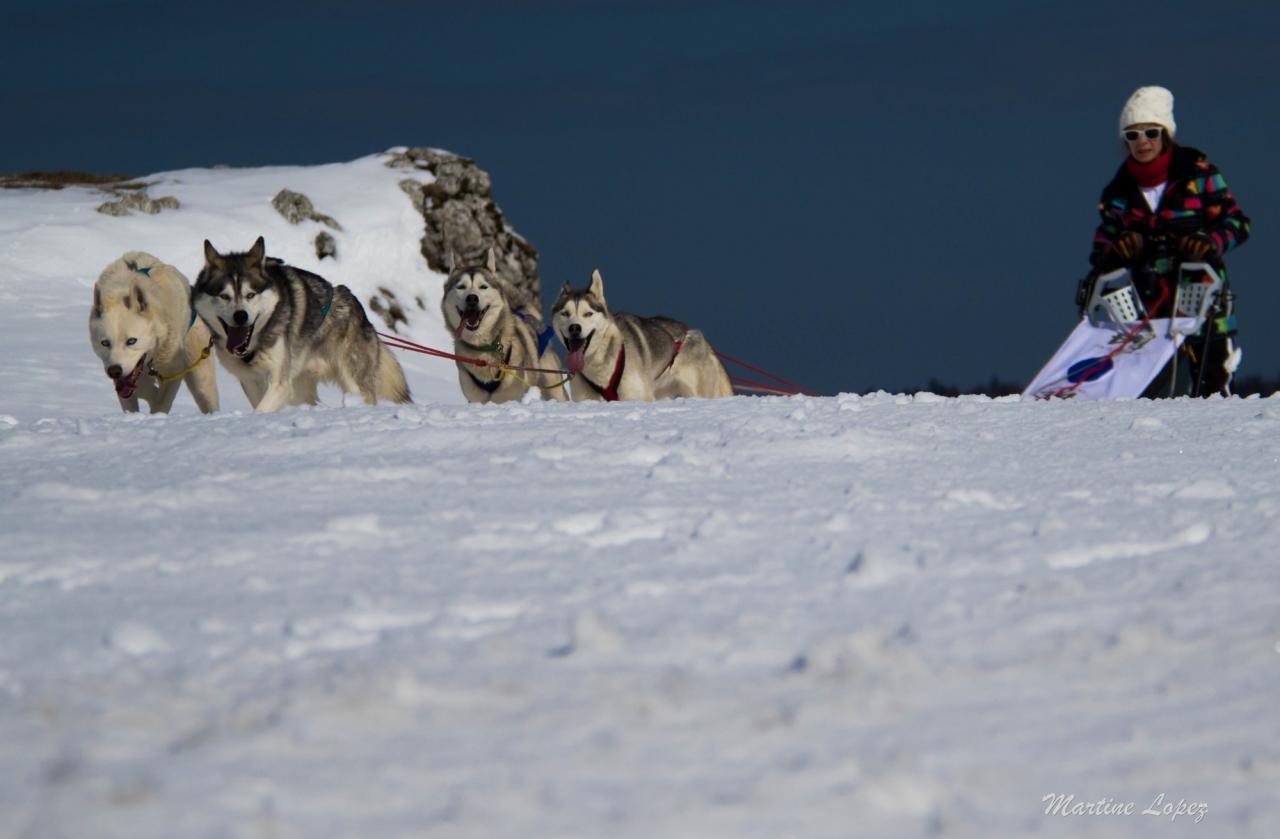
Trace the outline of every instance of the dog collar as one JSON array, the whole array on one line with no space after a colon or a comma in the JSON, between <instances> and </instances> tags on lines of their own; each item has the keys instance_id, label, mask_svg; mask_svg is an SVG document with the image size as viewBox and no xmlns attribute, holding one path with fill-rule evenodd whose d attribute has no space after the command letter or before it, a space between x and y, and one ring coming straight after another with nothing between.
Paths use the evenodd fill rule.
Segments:
<instances>
[{"instance_id":1,"label":"dog collar","mask_svg":"<svg viewBox=\"0 0 1280 839\"><path fill-rule=\"evenodd\" d=\"M617 389L625 367L625 343L620 347L614 370L607 387L601 388L584 375L579 374L583 381L590 385L592 389L606 401L610 402L619 400Z\"/></svg>"},{"instance_id":2,"label":"dog collar","mask_svg":"<svg viewBox=\"0 0 1280 839\"><path fill-rule=\"evenodd\" d=\"M502 348L502 343L500 339L489 344L481 345L472 344L458 337L457 341L471 351L484 353L493 352L501 352Z\"/></svg>"}]
</instances>

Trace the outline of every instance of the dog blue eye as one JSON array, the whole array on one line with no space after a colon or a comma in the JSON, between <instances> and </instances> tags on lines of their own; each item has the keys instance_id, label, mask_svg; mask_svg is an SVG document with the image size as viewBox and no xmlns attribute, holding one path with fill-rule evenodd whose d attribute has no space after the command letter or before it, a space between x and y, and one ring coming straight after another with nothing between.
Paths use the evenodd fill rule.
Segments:
<instances>
[{"instance_id":1,"label":"dog blue eye","mask_svg":"<svg viewBox=\"0 0 1280 839\"><path fill-rule=\"evenodd\" d=\"M228 294L223 294L219 295L220 299L222 299L226 301L230 301L232 297Z\"/></svg>"},{"instance_id":2,"label":"dog blue eye","mask_svg":"<svg viewBox=\"0 0 1280 839\"><path fill-rule=\"evenodd\" d=\"M109 340L104 339L100 342L103 347L105 347L109 348L111 344Z\"/></svg>"},{"instance_id":3,"label":"dog blue eye","mask_svg":"<svg viewBox=\"0 0 1280 839\"><path fill-rule=\"evenodd\" d=\"M256 293L251 292L246 295L246 299L253 299L256 295Z\"/></svg>"},{"instance_id":4,"label":"dog blue eye","mask_svg":"<svg viewBox=\"0 0 1280 839\"><path fill-rule=\"evenodd\" d=\"M127 339L126 344L128 346L132 346L137 343L137 339L132 337Z\"/></svg>"}]
</instances>

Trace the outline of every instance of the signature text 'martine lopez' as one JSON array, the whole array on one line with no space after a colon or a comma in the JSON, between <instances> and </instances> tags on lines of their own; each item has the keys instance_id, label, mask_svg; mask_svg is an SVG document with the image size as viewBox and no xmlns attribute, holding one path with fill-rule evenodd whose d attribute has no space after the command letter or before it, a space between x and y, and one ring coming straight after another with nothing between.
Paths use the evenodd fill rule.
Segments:
<instances>
[{"instance_id":1,"label":"signature text 'martine lopez'","mask_svg":"<svg viewBox=\"0 0 1280 839\"><path fill-rule=\"evenodd\" d=\"M1160 792L1146 809L1138 811L1136 803L1131 801L1119 801L1110 797L1087 801L1076 801L1074 794L1049 793L1042 797L1042 803L1046 804L1045 815L1074 816L1130 816L1136 814L1169 818L1173 822L1180 816L1190 816L1198 824L1208 812L1208 804L1180 799L1175 803L1171 800L1166 801L1165 793Z\"/></svg>"}]
</instances>

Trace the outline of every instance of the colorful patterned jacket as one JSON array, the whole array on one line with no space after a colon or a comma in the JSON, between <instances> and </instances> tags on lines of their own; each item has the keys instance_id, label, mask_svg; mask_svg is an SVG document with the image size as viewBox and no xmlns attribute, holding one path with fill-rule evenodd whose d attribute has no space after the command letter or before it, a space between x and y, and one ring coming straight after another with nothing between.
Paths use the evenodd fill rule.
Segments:
<instances>
[{"instance_id":1,"label":"colorful patterned jacket","mask_svg":"<svg viewBox=\"0 0 1280 839\"><path fill-rule=\"evenodd\" d=\"M1144 250L1134 273L1136 285L1145 303L1150 307L1159 296L1161 282L1167 283L1171 296L1175 288L1177 244L1180 237L1197 232L1207 234L1216 245L1206 259L1226 277L1221 257L1249 237L1250 224L1217 168L1205 159L1204 154L1195 148L1173 145L1166 188L1155 212L1151 210L1136 181L1123 164L1116 175L1103 191L1099 206L1102 221L1095 233L1090 261L1099 271L1115 267L1109 263L1111 243L1123 232L1133 229L1143 236Z\"/></svg>"}]
</instances>

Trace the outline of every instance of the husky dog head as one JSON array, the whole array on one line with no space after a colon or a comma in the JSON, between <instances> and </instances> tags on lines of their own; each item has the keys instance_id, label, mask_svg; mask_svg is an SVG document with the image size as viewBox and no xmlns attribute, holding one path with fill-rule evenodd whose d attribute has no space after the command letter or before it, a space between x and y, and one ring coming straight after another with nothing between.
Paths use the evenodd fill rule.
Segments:
<instances>
[{"instance_id":1,"label":"husky dog head","mask_svg":"<svg viewBox=\"0 0 1280 839\"><path fill-rule=\"evenodd\" d=\"M490 247L485 266L463 266L456 254L452 255L452 269L443 291L442 310L446 323L456 337L464 338L468 334L487 333L508 306L508 300L512 290L497 274L495 251Z\"/></svg>"},{"instance_id":2,"label":"husky dog head","mask_svg":"<svg viewBox=\"0 0 1280 839\"><path fill-rule=\"evenodd\" d=\"M553 324L557 335L567 350L566 366L570 373L581 373L585 363L585 357L594 339L608 327L611 321L604 295L602 278L598 270L593 270L590 286L584 291L575 291L566 282L552 308Z\"/></svg>"},{"instance_id":3,"label":"husky dog head","mask_svg":"<svg viewBox=\"0 0 1280 839\"><path fill-rule=\"evenodd\" d=\"M133 397L149 356L157 347L159 336L155 313L146 291L148 271L161 263L149 254L131 252L105 269L94 287L94 299L89 318L89 330L92 347L102 361L106 374L112 379L119 398L126 399Z\"/></svg>"},{"instance_id":4,"label":"husky dog head","mask_svg":"<svg viewBox=\"0 0 1280 839\"><path fill-rule=\"evenodd\" d=\"M256 351L261 333L281 300L281 293L276 283L266 271L265 242L261 235L247 253L220 254L207 239L204 243L205 264L192 291L192 302L195 310L209 326L215 340L223 345L227 351L243 358Z\"/></svg>"}]
</instances>

